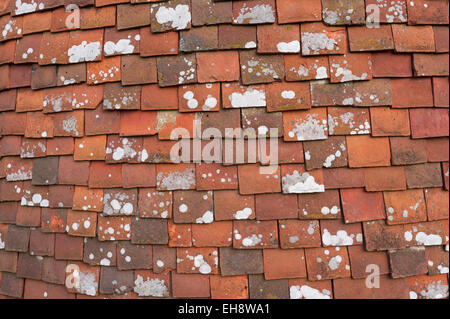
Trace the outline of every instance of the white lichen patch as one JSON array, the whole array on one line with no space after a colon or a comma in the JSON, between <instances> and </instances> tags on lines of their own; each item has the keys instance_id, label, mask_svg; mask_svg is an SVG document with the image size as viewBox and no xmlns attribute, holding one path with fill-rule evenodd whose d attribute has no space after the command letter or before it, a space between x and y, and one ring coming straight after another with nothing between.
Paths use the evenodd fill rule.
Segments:
<instances>
[{"instance_id":1,"label":"white lichen patch","mask_svg":"<svg viewBox=\"0 0 450 319\"><path fill-rule=\"evenodd\" d=\"M134 292L138 294L138 296L145 297L165 297L169 295L168 288L164 280L156 278L146 278L146 281L141 275L137 275L137 279L135 281L135 287L133 288Z\"/></svg>"},{"instance_id":2,"label":"white lichen patch","mask_svg":"<svg viewBox=\"0 0 450 319\"><path fill-rule=\"evenodd\" d=\"M0 233L0 249L4 249L5 247L5 242L6 241L2 240L2 233Z\"/></svg>"},{"instance_id":3,"label":"white lichen patch","mask_svg":"<svg viewBox=\"0 0 450 319\"><path fill-rule=\"evenodd\" d=\"M78 98L74 96L73 95L72 102L72 108L78 109L78 108L89 105L91 103L89 99L89 97L87 93L81 93ZM63 76L62 78L64 78Z\"/></svg>"},{"instance_id":4,"label":"white lichen patch","mask_svg":"<svg viewBox=\"0 0 450 319\"><path fill-rule=\"evenodd\" d=\"M13 20L9 20L5 25L3 28L2 33L3 39L5 39L8 35L9 34L15 33L20 35L22 33L22 29L17 25L17 21L15 19Z\"/></svg>"},{"instance_id":5,"label":"white lichen patch","mask_svg":"<svg viewBox=\"0 0 450 319\"><path fill-rule=\"evenodd\" d=\"M214 221L214 217L213 212L212 212L208 210L200 217L196 219L196 223L199 224L208 224L213 222Z\"/></svg>"},{"instance_id":6,"label":"white lichen patch","mask_svg":"<svg viewBox=\"0 0 450 319\"><path fill-rule=\"evenodd\" d=\"M179 4L174 8L168 8L163 6L159 6L155 16L158 24L163 25L169 25L173 29L178 30L182 30L187 28L191 21L191 14L188 5ZM155 5L152 9L157 6L159 5Z\"/></svg>"},{"instance_id":7,"label":"white lichen patch","mask_svg":"<svg viewBox=\"0 0 450 319\"><path fill-rule=\"evenodd\" d=\"M340 212L340 208L339 207L334 205L330 208L331 207L323 206L321 209L321 214L322 214L326 216L330 214L332 215L336 215Z\"/></svg>"},{"instance_id":8,"label":"white lichen patch","mask_svg":"<svg viewBox=\"0 0 450 319\"><path fill-rule=\"evenodd\" d=\"M321 79L326 79L329 77L328 74L328 67L318 65L319 61L320 60L315 60L315 63L311 65L306 65L300 64L297 68L294 66L289 69L290 72L293 72L297 74L300 79L305 79L314 78L318 80Z\"/></svg>"},{"instance_id":9,"label":"white lichen patch","mask_svg":"<svg viewBox=\"0 0 450 319\"><path fill-rule=\"evenodd\" d=\"M292 100L293 99L296 97L296 93L294 91L290 90L285 90L281 92L281 97L284 99Z\"/></svg>"},{"instance_id":10,"label":"white lichen patch","mask_svg":"<svg viewBox=\"0 0 450 319\"><path fill-rule=\"evenodd\" d=\"M49 202L48 198L45 198L49 195L47 194L33 193L29 190L23 190L23 195L21 199L21 205L24 206L32 206L45 207L49 207Z\"/></svg>"},{"instance_id":11,"label":"white lichen patch","mask_svg":"<svg viewBox=\"0 0 450 319\"><path fill-rule=\"evenodd\" d=\"M234 92L228 96L228 100L229 99L233 108L256 107L266 107L266 97L265 90L263 89L252 87L247 87L243 93L242 91ZM245 88L246 87L241 87L241 90Z\"/></svg>"},{"instance_id":12,"label":"white lichen patch","mask_svg":"<svg viewBox=\"0 0 450 319\"><path fill-rule=\"evenodd\" d=\"M242 242L241 242L244 247L254 247L261 243L262 241L263 235L261 234L255 235L257 234L252 234L252 235L242 239Z\"/></svg>"},{"instance_id":13,"label":"white lichen patch","mask_svg":"<svg viewBox=\"0 0 450 319\"><path fill-rule=\"evenodd\" d=\"M273 78L274 79L279 79L280 77L276 70L275 69L275 65L274 67L273 63L267 62L261 59L257 59L253 56L252 58L248 60L246 64L242 64L241 68L242 72L247 72L245 73L251 74L257 77L265 76L269 77L269 76Z\"/></svg>"},{"instance_id":14,"label":"white lichen patch","mask_svg":"<svg viewBox=\"0 0 450 319\"><path fill-rule=\"evenodd\" d=\"M315 113L307 115L305 120L299 120L293 123L295 127L289 131L288 135L291 139L295 138L299 141L313 140L317 140L326 139L327 137L326 133L328 129L326 120L317 119L318 114Z\"/></svg>"},{"instance_id":15,"label":"white lichen patch","mask_svg":"<svg viewBox=\"0 0 450 319\"><path fill-rule=\"evenodd\" d=\"M62 125L62 129L66 132L70 134L75 136L79 136L80 134L78 130L78 122L76 117L72 116L67 119L63 120Z\"/></svg>"},{"instance_id":16,"label":"white lichen patch","mask_svg":"<svg viewBox=\"0 0 450 319\"><path fill-rule=\"evenodd\" d=\"M277 44L277 48L278 52L285 53L299 53L300 51L300 42L297 40L292 40L294 41L286 42L280 42Z\"/></svg>"},{"instance_id":17,"label":"white lichen patch","mask_svg":"<svg viewBox=\"0 0 450 319\"><path fill-rule=\"evenodd\" d=\"M319 33L303 32L301 38L302 55L316 55L321 54L321 50L329 53L339 49L338 42L334 39L328 37L326 33Z\"/></svg>"},{"instance_id":18,"label":"white lichen patch","mask_svg":"<svg viewBox=\"0 0 450 319\"><path fill-rule=\"evenodd\" d=\"M44 109L46 109L55 112L59 112L63 111L63 106L65 106L65 104L71 105L72 103L72 94L70 93L61 93L57 94L49 94L45 95L42 104Z\"/></svg>"},{"instance_id":19,"label":"white lichen patch","mask_svg":"<svg viewBox=\"0 0 450 319\"><path fill-rule=\"evenodd\" d=\"M111 66L105 70L100 70L96 73L91 73L89 76L90 80L95 84L96 84L110 80L113 80L116 75L120 70L119 67L115 66Z\"/></svg>"},{"instance_id":20,"label":"white lichen patch","mask_svg":"<svg viewBox=\"0 0 450 319\"><path fill-rule=\"evenodd\" d=\"M416 242L421 245L428 246L442 245L443 243L442 237L440 235L434 234L427 234L424 232L418 232L415 237Z\"/></svg>"},{"instance_id":21,"label":"white lichen patch","mask_svg":"<svg viewBox=\"0 0 450 319\"><path fill-rule=\"evenodd\" d=\"M306 285L301 285L303 286L291 286L290 289L290 299L331 299L331 293L330 291L326 289L322 289L322 291L319 290Z\"/></svg>"},{"instance_id":22,"label":"white lichen patch","mask_svg":"<svg viewBox=\"0 0 450 319\"><path fill-rule=\"evenodd\" d=\"M247 23L252 24L271 23L275 22L275 18L274 9L271 5L265 4L260 5L256 5L252 7L247 7L245 3L244 4L240 11L238 15L234 20L234 23L240 24Z\"/></svg>"},{"instance_id":23,"label":"white lichen patch","mask_svg":"<svg viewBox=\"0 0 450 319\"><path fill-rule=\"evenodd\" d=\"M128 193L119 191L112 193L104 193L104 198L103 215L124 215L128 216L133 214L135 211L134 203L136 200L136 194L132 193Z\"/></svg>"},{"instance_id":24,"label":"white lichen patch","mask_svg":"<svg viewBox=\"0 0 450 319\"><path fill-rule=\"evenodd\" d=\"M21 158L34 158L36 153L35 152L42 154L45 154L46 150L46 146L43 142L39 142L35 144L22 144L21 149L21 155L20 153Z\"/></svg>"},{"instance_id":25,"label":"white lichen patch","mask_svg":"<svg viewBox=\"0 0 450 319\"><path fill-rule=\"evenodd\" d=\"M449 267L444 265L438 265L437 268L440 274L448 274L449 272Z\"/></svg>"},{"instance_id":26,"label":"white lichen patch","mask_svg":"<svg viewBox=\"0 0 450 319\"><path fill-rule=\"evenodd\" d=\"M199 272L202 274L210 274L212 270L211 266L206 262L203 256L204 255L199 254L194 257L194 267L198 268ZM217 265L215 265L213 266L217 267Z\"/></svg>"},{"instance_id":27,"label":"white lichen patch","mask_svg":"<svg viewBox=\"0 0 450 319\"><path fill-rule=\"evenodd\" d=\"M28 60L28 56L32 54L34 51L34 49L30 47L30 48L27 49L22 55L22 59L26 60L27 58Z\"/></svg>"},{"instance_id":28,"label":"white lichen patch","mask_svg":"<svg viewBox=\"0 0 450 319\"><path fill-rule=\"evenodd\" d=\"M121 39L116 42L111 41L107 41L104 45L104 52L106 56L116 55L131 54L133 53L135 48L133 44L131 43L131 39Z\"/></svg>"},{"instance_id":29,"label":"white lichen patch","mask_svg":"<svg viewBox=\"0 0 450 319\"><path fill-rule=\"evenodd\" d=\"M317 184L314 177L307 172L301 174L296 170L291 174L287 174L282 177L282 181L283 193L308 193L325 192L324 184Z\"/></svg>"},{"instance_id":30,"label":"white lichen patch","mask_svg":"<svg viewBox=\"0 0 450 319\"><path fill-rule=\"evenodd\" d=\"M132 108L135 103L139 100L139 95L141 94L133 91L126 92L128 91L122 90L118 96L114 96L106 98L103 100L103 104L106 108L110 110L114 109L118 110L124 108Z\"/></svg>"},{"instance_id":31,"label":"white lichen patch","mask_svg":"<svg viewBox=\"0 0 450 319\"><path fill-rule=\"evenodd\" d=\"M111 154L112 160L120 162L121 161L126 161L135 160L139 162L144 162L148 157L147 150L139 150L135 139L121 138L117 144L115 141L111 141L106 149L106 154Z\"/></svg>"},{"instance_id":32,"label":"white lichen patch","mask_svg":"<svg viewBox=\"0 0 450 319\"><path fill-rule=\"evenodd\" d=\"M106 221L103 225L99 225L98 230L98 236L100 240L108 240L112 241L116 240L116 237L118 237L130 239L131 237L131 227L129 222L124 222L124 218L121 218L121 222L115 225L119 227L114 227L111 223L110 221Z\"/></svg>"},{"instance_id":33,"label":"white lichen patch","mask_svg":"<svg viewBox=\"0 0 450 319\"><path fill-rule=\"evenodd\" d=\"M330 71L334 76L335 78L339 79L339 82L345 82L363 80L367 80L368 78L368 73L364 72L359 75L355 75L348 64L348 63L345 59L342 66L338 63L332 63L331 66ZM370 68L370 62L369 64L369 70Z\"/></svg>"},{"instance_id":34,"label":"white lichen patch","mask_svg":"<svg viewBox=\"0 0 450 319\"><path fill-rule=\"evenodd\" d=\"M356 234L350 234L350 235L344 230L337 230L336 235L332 235L327 229L324 229L323 232L322 237L322 241L325 247L326 246L348 246L352 245L356 242L357 243L361 243L363 239L362 235L361 233L354 235Z\"/></svg>"},{"instance_id":35,"label":"white lichen patch","mask_svg":"<svg viewBox=\"0 0 450 319\"><path fill-rule=\"evenodd\" d=\"M33 0L15 0L15 7L14 11L15 15L21 15L23 14L35 12L37 10L42 10L45 8L45 4L42 2L37 1Z\"/></svg>"},{"instance_id":36,"label":"white lichen patch","mask_svg":"<svg viewBox=\"0 0 450 319\"><path fill-rule=\"evenodd\" d=\"M239 220L244 220L249 218L253 212L251 208L245 207L247 208L241 209L243 210L238 210L237 212L233 214L234 219Z\"/></svg>"},{"instance_id":37,"label":"white lichen patch","mask_svg":"<svg viewBox=\"0 0 450 319\"><path fill-rule=\"evenodd\" d=\"M183 95L183 99L186 100L186 104L189 109L194 110L199 109L204 111L208 111L217 107L218 103L218 101L215 97L210 94L209 94L203 99L201 104L195 96L194 92L190 91L186 91Z\"/></svg>"},{"instance_id":38,"label":"white lichen patch","mask_svg":"<svg viewBox=\"0 0 450 319\"><path fill-rule=\"evenodd\" d=\"M327 24L334 25L338 22L339 18L339 13L335 11L331 10L330 10L327 8L323 8L322 13L323 19Z\"/></svg>"},{"instance_id":39,"label":"white lichen patch","mask_svg":"<svg viewBox=\"0 0 450 319\"><path fill-rule=\"evenodd\" d=\"M72 63L87 62L96 60L101 54L101 44L99 41L91 42L84 41L79 45L74 45L70 48L69 48L67 53L69 57L69 62Z\"/></svg>"},{"instance_id":40,"label":"white lichen patch","mask_svg":"<svg viewBox=\"0 0 450 319\"><path fill-rule=\"evenodd\" d=\"M183 58L183 60L185 64L185 68L179 72L178 77L178 84L182 84L186 82L192 81L195 77L195 72L196 72L194 63L186 58ZM170 65L167 66L170 67Z\"/></svg>"},{"instance_id":41,"label":"white lichen patch","mask_svg":"<svg viewBox=\"0 0 450 319\"><path fill-rule=\"evenodd\" d=\"M256 48L257 46L256 42L252 41L250 41L246 43L244 47L247 49L249 49Z\"/></svg>"},{"instance_id":42,"label":"white lichen patch","mask_svg":"<svg viewBox=\"0 0 450 319\"><path fill-rule=\"evenodd\" d=\"M404 0L378 0L376 4L380 9L387 8L386 11L387 11L385 15L386 21L389 23L399 22L403 22L403 23L407 22L407 14L406 9L404 6Z\"/></svg>"},{"instance_id":43,"label":"white lichen patch","mask_svg":"<svg viewBox=\"0 0 450 319\"><path fill-rule=\"evenodd\" d=\"M335 270L339 268L340 264L342 261L342 257L339 255L332 257L328 262L328 266L331 270Z\"/></svg>"},{"instance_id":44,"label":"white lichen patch","mask_svg":"<svg viewBox=\"0 0 450 319\"><path fill-rule=\"evenodd\" d=\"M165 173L159 172L157 175L157 184L161 189L168 190L186 190L195 187L196 183L196 179L195 172L191 169L188 168L182 172L173 172Z\"/></svg>"},{"instance_id":45,"label":"white lichen patch","mask_svg":"<svg viewBox=\"0 0 450 319\"><path fill-rule=\"evenodd\" d=\"M96 296L98 291L98 282L96 281L96 277L94 273L86 271L82 271L80 272L76 270L75 270L73 275L75 276L79 276L79 280L75 281L77 283L73 286L78 293L90 296Z\"/></svg>"},{"instance_id":46,"label":"white lichen patch","mask_svg":"<svg viewBox=\"0 0 450 319\"><path fill-rule=\"evenodd\" d=\"M328 118L329 134L333 135L335 128L341 126L339 125L344 125L350 130L349 135L357 135L370 134L371 127L370 122L366 120L360 124L356 123L355 114L351 112L346 112L336 117L328 113Z\"/></svg>"},{"instance_id":47,"label":"white lichen patch","mask_svg":"<svg viewBox=\"0 0 450 319\"><path fill-rule=\"evenodd\" d=\"M420 290L419 294L422 298L427 299L439 299L448 298L449 294L448 287L449 286L445 284L440 280L438 281L434 281L430 282L426 289L424 289Z\"/></svg>"},{"instance_id":48,"label":"white lichen patch","mask_svg":"<svg viewBox=\"0 0 450 319\"><path fill-rule=\"evenodd\" d=\"M9 181L21 181L28 180L32 179L32 169L30 168L26 169L24 166L20 166L20 167L14 170L11 170L12 165L11 164L7 164L6 180Z\"/></svg>"}]
</instances>

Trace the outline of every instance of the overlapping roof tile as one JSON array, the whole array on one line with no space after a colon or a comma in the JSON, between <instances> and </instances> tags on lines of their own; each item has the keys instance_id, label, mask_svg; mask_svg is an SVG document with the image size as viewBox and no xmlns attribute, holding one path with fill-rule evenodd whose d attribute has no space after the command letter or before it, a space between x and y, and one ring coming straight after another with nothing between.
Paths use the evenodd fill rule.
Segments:
<instances>
[{"instance_id":1,"label":"overlapping roof tile","mask_svg":"<svg viewBox=\"0 0 450 319\"><path fill-rule=\"evenodd\" d=\"M449 92L449 0L97 0L0 0L0 298L9 298L367 298L448 298L449 246Z\"/></svg>"}]
</instances>

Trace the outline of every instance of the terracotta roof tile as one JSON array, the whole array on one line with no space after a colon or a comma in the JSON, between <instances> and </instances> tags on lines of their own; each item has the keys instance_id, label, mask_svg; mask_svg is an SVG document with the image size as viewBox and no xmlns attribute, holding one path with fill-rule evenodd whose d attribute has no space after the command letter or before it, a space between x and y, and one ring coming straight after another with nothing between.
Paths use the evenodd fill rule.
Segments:
<instances>
[{"instance_id":1,"label":"terracotta roof tile","mask_svg":"<svg viewBox=\"0 0 450 319\"><path fill-rule=\"evenodd\" d=\"M0 12L0 298L270 298L448 298L448 115L448 0L344 0L252 0L230 1L196 0L79 0L79 15L66 10L67 0L35 0L30 7L29 1L1 1ZM373 271L379 272L380 289L368 289L367 282ZM90 284L65 285L77 274ZM157 290L146 288L159 282Z\"/></svg>"}]
</instances>

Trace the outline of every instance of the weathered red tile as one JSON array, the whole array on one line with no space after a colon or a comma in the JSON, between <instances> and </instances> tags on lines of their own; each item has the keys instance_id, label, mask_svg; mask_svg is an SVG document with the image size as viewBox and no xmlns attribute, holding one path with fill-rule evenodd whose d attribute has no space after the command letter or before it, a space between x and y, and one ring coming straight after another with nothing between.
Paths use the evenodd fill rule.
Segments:
<instances>
[{"instance_id":1,"label":"weathered red tile","mask_svg":"<svg viewBox=\"0 0 450 319\"><path fill-rule=\"evenodd\" d=\"M341 217L341 212L339 192L338 190L327 190L323 193L305 194L298 195L299 215L299 219L333 219Z\"/></svg>"},{"instance_id":2,"label":"weathered red tile","mask_svg":"<svg viewBox=\"0 0 450 319\"><path fill-rule=\"evenodd\" d=\"M390 192L384 192L384 197L387 219L387 224L399 224L426 221L426 208L423 190L419 189L417 190L410 190Z\"/></svg>"},{"instance_id":3,"label":"weathered red tile","mask_svg":"<svg viewBox=\"0 0 450 319\"><path fill-rule=\"evenodd\" d=\"M94 213L88 212L78 212L69 210L67 216L68 234L73 236L90 237L95 237L96 235L97 213L93 212Z\"/></svg>"},{"instance_id":4,"label":"weathered red tile","mask_svg":"<svg viewBox=\"0 0 450 319\"><path fill-rule=\"evenodd\" d=\"M371 133L371 126L369 113L369 109L365 108L339 107L328 107L327 111L328 115L328 121L329 135L362 135Z\"/></svg>"},{"instance_id":5,"label":"weathered red tile","mask_svg":"<svg viewBox=\"0 0 450 319\"><path fill-rule=\"evenodd\" d=\"M434 105L434 106L439 107L449 107L449 82L448 78L442 77L434 77L432 80L433 87Z\"/></svg>"},{"instance_id":6,"label":"weathered red tile","mask_svg":"<svg viewBox=\"0 0 450 319\"><path fill-rule=\"evenodd\" d=\"M341 278L350 277L350 263L347 250L347 247L337 247L333 248L310 248L305 250L306 262L308 273L308 279L312 281Z\"/></svg>"},{"instance_id":7,"label":"weathered red tile","mask_svg":"<svg viewBox=\"0 0 450 319\"><path fill-rule=\"evenodd\" d=\"M327 119L326 108L315 108L310 110L305 110L290 112L284 112L283 115L284 141L297 141L320 140L326 139L328 134Z\"/></svg>"},{"instance_id":8,"label":"weathered red tile","mask_svg":"<svg viewBox=\"0 0 450 319\"><path fill-rule=\"evenodd\" d=\"M347 50L347 36L344 27L330 27L320 22L314 22L312 23L306 23L301 25L301 41L302 55L306 56L328 54L344 54Z\"/></svg>"},{"instance_id":9,"label":"weathered red tile","mask_svg":"<svg viewBox=\"0 0 450 319\"><path fill-rule=\"evenodd\" d=\"M106 26L114 26L115 22L116 12L116 6L108 6L99 8L95 7L91 7L85 8L81 10L81 17L80 24L82 29L89 29L101 27Z\"/></svg>"},{"instance_id":10,"label":"weathered red tile","mask_svg":"<svg viewBox=\"0 0 450 319\"><path fill-rule=\"evenodd\" d=\"M370 109L372 132L372 136L409 136L410 134L409 114L408 110L400 109L392 109L388 107L378 107Z\"/></svg>"},{"instance_id":11,"label":"weathered red tile","mask_svg":"<svg viewBox=\"0 0 450 319\"><path fill-rule=\"evenodd\" d=\"M131 217L105 217L99 216L97 222L97 231L98 235L97 236L100 241L131 240Z\"/></svg>"},{"instance_id":12,"label":"weathered red tile","mask_svg":"<svg viewBox=\"0 0 450 319\"><path fill-rule=\"evenodd\" d=\"M334 296L337 299L382 299L386 298L397 299L409 299L408 290L408 284L406 279L393 279L389 276L379 276L379 280L380 289L374 289L374 283L371 283L370 288L368 288L366 279L351 279L349 278L333 280Z\"/></svg>"},{"instance_id":13,"label":"weathered red tile","mask_svg":"<svg viewBox=\"0 0 450 319\"><path fill-rule=\"evenodd\" d=\"M263 274L263 251L259 249L247 250L242 250L230 248L220 248L219 252L221 257L220 258L220 264L221 272L223 276L241 275L252 274Z\"/></svg>"},{"instance_id":14,"label":"weathered red tile","mask_svg":"<svg viewBox=\"0 0 450 319\"><path fill-rule=\"evenodd\" d=\"M421 79L417 78L407 78L403 79L397 79L391 80L392 92L392 107L429 107L433 106L433 95L430 78L425 78ZM412 98L410 94L406 94L405 91L406 89L411 90L415 90L420 89L422 93L419 98Z\"/></svg>"},{"instance_id":15,"label":"weathered red tile","mask_svg":"<svg viewBox=\"0 0 450 319\"><path fill-rule=\"evenodd\" d=\"M412 77L412 62L411 55L407 54L398 54L391 52L377 52L372 54L372 69L374 77Z\"/></svg>"},{"instance_id":16,"label":"weathered red tile","mask_svg":"<svg viewBox=\"0 0 450 319\"><path fill-rule=\"evenodd\" d=\"M140 28L140 56L174 55L178 54L178 33L176 32L152 33L150 28ZM159 44L158 46L153 45L155 42Z\"/></svg>"},{"instance_id":17,"label":"weathered red tile","mask_svg":"<svg viewBox=\"0 0 450 319\"><path fill-rule=\"evenodd\" d=\"M115 82L121 80L121 58L118 56L114 57L106 58L99 62L93 62L87 63L87 84L96 84L108 82Z\"/></svg>"},{"instance_id":18,"label":"weathered red tile","mask_svg":"<svg viewBox=\"0 0 450 319\"><path fill-rule=\"evenodd\" d=\"M324 247L331 246L344 246L363 245L363 236L361 223L345 224L342 219L337 219L335 220L324 220L320 221L322 244Z\"/></svg>"},{"instance_id":19,"label":"weathered red tile","mask_svg":"<svg viewBox=\"0 0 450 319\"><path fill-rule=\"evenodd\" d=\"M320 79L324 79L329 78L329 67L328 58L323 56L311 57L304 57L300 55L284 55L285 69L286 75L285 77L286 81L295 81Z\"/></svg>"},{"instance_id":20,"label":"weathered red tile","mask_svg":"<svg viewBox=\"0 0 450 319\"><path fill-rule=\"evenodd\" d=\"M427 211L428 219L429 221L447 219L449 214L447 207L449 206L449 202L448 191L445 191L439 188L430 188L425 190L425 194Z\"/></svg>"},{"instance_id":21,"label":"weathered red tile","mask_svg":"<svg viewBox=\"0 0 450 319\"><path fill-rule=\"evenodd\" d=\"M378 27L372 28L365 26L353 26L348 28L348 35L349 41L350 51L362 52L363 51L377 51L394 50L394 41L390 25L381 25Z\"/></svg>"},{"instance_id":22,"label":"weathered red tile","mask_svg":"<svg viewBox=\"0 0 450 319\"><path fill-rule=\"evenodd\" d=\"M366 278L371 275L372 275L375 268L372 264L377 266L380 275L385 275L390 273L389 265L388 260L388 256L386 252L367 252L364 247L360 245L350 246L349 245L348 250L352 274L352 278L359 279Z\"/></svg>"},{"instance_id":23,"label":"weathered red tile","mask_svg":"<svg viewBox=\"0 0 450 319\"><path fill-rule=\"evenodd\" d=\"M208 224L214 221L213 199L213 195L212 191L205 192L189 191L178 191L174 193L174 223L189 223Z\"/></svg>"},{"instance_id":24,"label":"weathered red tile","mask_svg":"<svg viewBox=\"0 0 450 319\"><path fill-rule=\"evenodd\" d=\"M279 229L280 247L283 249L297 248L316 247L321 247L320 230L319 222L315 220L310 221L290 220L279 220Z\"/></svg>"},{"instance_id":25,"label":"weathered red tile","mask_svg":"<svg viewBox=\"0 0 450 319\"><path fill-rule=\"evenodd\" d=\"M179 274L174 272L172 275L172 291L173 297L178 298L206 298L210 297L210 285L209 276L200 274Z\"/></svg>"},{"instance_id":26,"label":"weathered red tile","mask_svg":"<svg viewBox=\"0 0 450 319\"><path fill-rule=\"evenodd\" d=\"M232 245L232 221L217 221L211 224L199 225L196 224L192 225L192 240L193 246L198 247L226 247Z\"/></svg>"},{"instance_id":27,"label":"weathered red tile","mask_svg":"<svg viewBox=\"0 0 450 319\"><path fill-rule=\"evenodd\" d=\"M378 221L372 221L364 222L363 226L366 251L378 251L385 250L402 249L406 248L406 242L404 233L404 229L403 225L396 225L392 226L388 225L382 220Z\"/></svg>"},{"instance_id":28,"label":"weathered red tile","mask_svg":"<svg viewBox=\"0 0 450 319\"><path fill-rule=\"evenodd\" d=\"M178 103L180 112L207 111L219 111L220 107L220 85L215 83L209 83L207 84L199 84L183 86L178 86L178 95L179 101Z\"/></svg>"},{"instance_id":29,"label":"weathered red tile","mask_svg":"<svg viewBox=\"0 0 450 319\"><path fill-rule=\"evenodd\" d=\"M427 155L426 144L425 140L421 139L416 139L414 140L409 137L390 137L391 155L392 165L399 165L414 164L423 163L427 162Z\"/></svg>"},{"instance_id":30,"label":"weathered red tile","mask_svg":"<svg viewBox=\"0 0 450 319\"><path fill-rule=\"evenodd\" d=\"M280 177L280 169L278 166L274 167L269 167L269 171L260 170L264 168L256 164L249 164L247 165L240 165L238 168L238 172L240 193L244 195L264 193L281 192Z\"/></svg>"},{"instance_id":31,"label":"weathered red tile","mask_svg":"<svg viewBox=\"0 0 450 319\"><path fill-rule=\"evenodd\" d=\"M385 219L383 196L381 192L365 192L364 189L358 188L351 189L343 189L340 191L342 203L342 206L345 222L350 223L380 219Z\"/></svg>"},{"instance_id":32,"label":"weathered red tile","mask_svg":"<svg viewBox=\"0 0 450 319\"><path fill-rule=\"evenodd\" d=\"M432 26L409 26L402 24L392 24L392 30L395 46L395 52L435 52L435 46L433 30Z\"/></svg>"},{"instance_id":33,"label":"weathered red tile","mask_svg":"<svg viewBox=\"0 0 450 319\"><path fill-rule=\"evenodd\" d=\"M449 24L449 18L447 14L445 14L449 9L449 4L445 1L438 1L421 0L417 1L411 2L405 1L407 2L408 16L408 24Z\"/></svg>"},{"instance_id":34,"label":"weathered red tile","mask_svg":"<svg viewBox=\"0 0 450 319\"><path fill-rule=\"evenodd\" d=\"M444 109L434 109L419 108L415 109L410 109L410 117L412 138L424 138L445 136L449 136L449 115L448 110Z\"/></svg>"},{"instance_id":35,"label":"weathered red tile","mask_svg":"<svg viewBox=\"0 0 450 319\"><path fill-rule=\"evenodd\" d=\"M224 23L232 23L232 2L216 2L212 0L191 0L192 12L192 24L195 26L208 25Z\"/></svg>"},{"instance_id":36,"label":"weathered red tile","mask_svg":"<svg viewBox=\"0 0 450 319\"><path fill-rule=\"evenodd\" d=\"M270 83L281 80L284 76L284 61L282 56L276 55L258 55L255 50L248 50L246 51L241 51L239 55L240 66L242 83L246 85L253 84Z\"/></svg>"},{"instance_id":37,"label":"weathered red tile","mask_svg":"<svg viewBox=\"0 0 450 319\"><path fill-rule=\"evenodd\" d=\"M377 9L379 13L379 22L384 23L404 23L408 21L408 18L406 0L396 0L392 1L386 0L366 0L366 7L367 13L375 14Z\"/></svg>"},{"instance_id":38,"label":"weathered red tile","mask_svg":"<svg viewBox=\"0 0 450 319\"><path fill-rule=\"evenodd\" d=\"M159 57L157 61L158 78L159 84L161 87L172 86L182 84L194 83L197 82L197 67L196 58L195 54L187 54L174 57Z\"/></svg>"},{"instance_id":39,"label":"weathered red tile","mask_svg":"<svg viewBox=\"0 0 450 319\"><path fill-rule=\"evenodd\" d=\"M216 299L248 299L249 295L248 290L248 276L228 276L226 277L218 275L211 275L210 278L211 294L211 298Z\"/></svg>"},{"instance_id":40,"label":"weathered red tile","mask_svg":"<svg viewBox=\"0 0 450 319\"><path fill-rule=\"evenodd\" d=\"M349 162L349 167L362 167L385 166L390 166L390 154L389 139L385 137L372 138L368 136L347 136L346 138Z\"/></svg>"},{"instance_id":41,"label":"weathered red tile","mask_svg":"<svg viewBox=\"0 0 450 319\"><path fill-rule=\"evenodd\" d=\"M412 276L408 278L409 292L409 299L444 299L448 297L448 278L444 275L436 275L432 276L422 275Z\"/></svg>"},{"instance_id":42,"label":"weathered red tile","mask_svg":"<svg viewBox=\"0 0 450 319\"><path fill-rule=\"evenodd\" d=\"M151 21L151 26L152 32L162 32L174 30L180 30L189 29L191 26L191 15L190 2L186 0L171 0L164 3L160 3L152 4L150 9Z\"/></svg>"},{"instance_id":43,"label":"weathered red tile","mask_svg":"<svg viewBox=\"0 0 450 319\"><path fill-rule=\"evenodd\" d=\"M410 276L424 274L428 272L426 261L425 251L425 247L413 247L406 249L402 250L390 251L388 253L390 261L390 266L392 273L392 277L395 278L409 277Z\"/></svg>"},{"instance_id":44,"label":"weathered red tile","mask_svg":"<svg viewBox=\"0 0 450 319\"><path fill-rule=\"evenodd\" d=\"M216 221L222 220L243 219L255 219L255 207L254 196L250 195L240 195L238 191L232 190L225 190L223 191L218 191L214 192L214 212Z\"/></svg>"},{"instance_id":45,"label":"weathered red tile","mask_svg":"<svg viewBox=\"0 0 450 319\"><path fill-rule=\"evenodd\" d=\"M233 24L253 24L274 23L276 14L275 1L273 0L267 0L259 1L250 0L246 1L238 2L233 3Z\"/></svg>"},{"instance_id":46,"label":"weathered red tile","mask_svg":"<svg viewBox=\"0 0 450 319\"><path fill-rule=\"evenodd\" d=\"M277 248L279 243L278 236L277 221L233 221L233 247L239 249L271 248Z\"/></svg>"},{"instance_id":47,"label":"weathered red tile","mask_svg":"<svg viewBox=\"0 0 450 319\"><path fill-rule=\"evenodd\" d=\"M306 266L304 254L304 249L292 249L288 250L278 249L265 249L264 252L264 261L265 279L268 280L290 278L306 278Z\"/></svg>"},{"instance_id":48,"label":"weathered red tile","mask_svg":"<svg viewBox=\"0 0 450 319\"><path fill-rule=\"evenodd\" d=\"M218 263L218 252L217 248L177 248L177 273L181 274L184 273L194 273L207 275L208 274L219 274Z\"/></svg>"},{"instance_id":49,"label":"weathered red tile","mask_svg":"<svg viewBox=\"0 0 450 319\"><path fill-rule=\"evenodd\" d=\"M266 86L267 92L267 111L272 112L290 110L303 109L307 109L311 107L311 102L309 85L306 83L297 83L282 82L278 83L273 83Z\"/></svg>"}]
</instances>

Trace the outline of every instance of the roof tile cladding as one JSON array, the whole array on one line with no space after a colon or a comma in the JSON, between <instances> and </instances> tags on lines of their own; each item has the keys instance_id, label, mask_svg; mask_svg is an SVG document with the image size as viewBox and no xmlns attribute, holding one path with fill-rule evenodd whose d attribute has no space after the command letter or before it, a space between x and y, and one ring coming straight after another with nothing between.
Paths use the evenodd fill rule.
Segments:
<instances>
[{"instance_id":1,"label":"roof tile cladding","mask_svg":"<svg viewBox=\"0 0 450 319\"><path fill-rule=\"evenodd\" d=\"M448 196L449 161L448 0L250 0L246 1L184 0L0 0L0 298L270 298L448 298L449 205ZM380 26L370 27L364 23L378 11ZM188 149L185 164L170 156ZM379 274L379 289L372 289L374 272ZM78 273L79 285L65 285ZM177 136L185 134L191 138L177 144ZM267 153L279 151L275 164ZM201 157L214 153L212 162ZM219 134L212 144L209 134Z\"/></svg>"}]
</instances>

